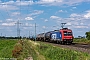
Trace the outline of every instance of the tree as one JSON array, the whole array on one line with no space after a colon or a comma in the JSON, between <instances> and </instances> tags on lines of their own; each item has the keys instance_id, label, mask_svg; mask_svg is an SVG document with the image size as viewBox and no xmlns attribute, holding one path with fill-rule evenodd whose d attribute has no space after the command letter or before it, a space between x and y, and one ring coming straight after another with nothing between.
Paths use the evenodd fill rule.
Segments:
<instances>
[{"instance_id":1,"label":"tree","mask_svg":"<svg viewBox=\"0 0 90 60\"><path fill-rule=\"evenodd\" d=\"M85 33L87 39L90 40L90 31L88 32Z\"/></svg>"}]
</instances>

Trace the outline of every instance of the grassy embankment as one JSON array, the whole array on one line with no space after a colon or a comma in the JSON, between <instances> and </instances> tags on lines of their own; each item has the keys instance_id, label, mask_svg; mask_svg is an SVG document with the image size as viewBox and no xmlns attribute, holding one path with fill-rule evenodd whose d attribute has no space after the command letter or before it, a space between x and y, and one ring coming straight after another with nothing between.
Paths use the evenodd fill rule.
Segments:
<instances>
[{"instance_id":1,"label":"grassy embankment","mask_svg":"<svg viewBox=\"0 0 90 60\"><path fill-rule=\"evenodd\" d=\"M0 38L0 58L13 58L12 55L12 51L14 48L14 46L17 42L17 40L7 40L5 39L1 40Z\"/></svg>"},{"instance_id":2,"label":"grassy embankment","mask_svg":"<svg viewBox=\"0 0 90 60\"><path fill-rule=\"evenodd\" d=\"M90 60L90 55L86 53L80 52L79 52L72 50L62 48L54 46L53 46L50 44L46 44L42 42L37 42L39 43L31 41L30 40L28 41L24 41L24 45L25 49L24 47L24 52L23 56L28 57L28 56L32 56L34 60Z\"/></svg>"},{"instance_id":3,"label":"grassy embankment","mask_svg":"<svg viewBox=\"0 0 90 60\"><path fill-rule=\"evenodd\" d=\"M46 44L42 42L36 42L28 40L24 40L23 44L22 48L23 46L23 51L19 53L21 54L16 58L19 60L23 60L28 57L33 57L33 60L90 60L89 56L90 58L90 55L89 54L75 51L71 50L58 47L53 46L49 44ZM18 44L17 41L18 40L0 40L0 58L13 58L12 54L12 50L14 50L16 45L17 47L18 46L21 44L18 45L16 44ZM80 40L75 40L74 38L74 42L77 42L82 43L80 42L84 43L82 42L89 43L90 41L90 40L80 39L82 40L78 39ZM18 47L19 49L18 50L21 48L19 47ZM17 50L17 48L15 49Z\"/></svg>"},{"instance_id":4,"label":"grassy embankment","mask_svg":"<svg viewBox=\"0 0 90 60\"><path fill-rule=\"evenodd\" d=\"M90 40L88 40L84 38L80 38L78 39L74 39L73 42L75 43L79 43L90 44Z\"/></svg>"}]
</instances>

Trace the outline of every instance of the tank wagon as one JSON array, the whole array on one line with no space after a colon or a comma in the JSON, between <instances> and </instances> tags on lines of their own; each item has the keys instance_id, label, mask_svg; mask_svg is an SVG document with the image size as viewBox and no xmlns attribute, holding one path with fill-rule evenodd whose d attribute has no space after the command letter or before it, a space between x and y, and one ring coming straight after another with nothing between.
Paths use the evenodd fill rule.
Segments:
<instances>
[{"instance_id":1,"label":"tank wagon","mask_svg":"<svg viewBox=\"0 0 90 60\"><path fill-rule=\"evenodd\" d=\"M68 43L72 43L73 41L73 35L72 30L67 28L63 28L63 29L51 31L44 33L38 34L37 36L37 40L44 41L52 42L63 43L61 44Z\"/></svg>"}]
</instances>

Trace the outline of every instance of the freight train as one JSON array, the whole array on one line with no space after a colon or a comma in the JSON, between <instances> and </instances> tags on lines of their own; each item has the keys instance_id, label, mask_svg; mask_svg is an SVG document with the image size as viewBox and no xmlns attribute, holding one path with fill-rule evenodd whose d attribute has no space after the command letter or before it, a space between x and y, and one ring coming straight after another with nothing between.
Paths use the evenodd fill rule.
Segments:
<instances>
[{"instance_id":1,"label":"freight train","mask_svg":"<svg viewBox=\"0 0 90 60\"><path fill-rule=\"evenodd\" d=\"M36 38L37 40L42 41L54 42L63 44L68 43L70 43L70 45L73 41L73 34L71 29L65 28L61 28L63 29L51 31L44 33L38 34Z\"/></svg>"}]
</instances>

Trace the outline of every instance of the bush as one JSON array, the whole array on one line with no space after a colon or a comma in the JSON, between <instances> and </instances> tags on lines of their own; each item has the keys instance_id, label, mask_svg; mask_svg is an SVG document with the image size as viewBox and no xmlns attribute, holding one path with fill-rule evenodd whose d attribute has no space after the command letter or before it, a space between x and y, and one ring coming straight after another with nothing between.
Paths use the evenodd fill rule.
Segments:
<instances>
[{"instance_id":1,"label":"bush","mask_svg":"<svg viewBox=\"0 0 90 60\"><path fill-rule=\"evenodd\" d=\"M22 45L19 41L19 43L16 43L15 47L14 45L14 50L12 50L12 56L15 58L17 58L21 53L23 49Z\"/></svg>"},{"instance_id":2,"label":"bush","mask_svg":"<svg viewBox=\"0 0 90 60\"><path fill-rule=\"evenodd\" d=\"M85 33L87 39L90 40L90 31L88 32Z\"/></svg>"}]
</instances>

